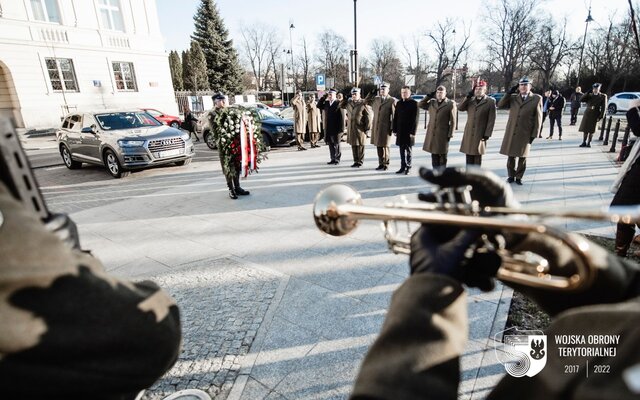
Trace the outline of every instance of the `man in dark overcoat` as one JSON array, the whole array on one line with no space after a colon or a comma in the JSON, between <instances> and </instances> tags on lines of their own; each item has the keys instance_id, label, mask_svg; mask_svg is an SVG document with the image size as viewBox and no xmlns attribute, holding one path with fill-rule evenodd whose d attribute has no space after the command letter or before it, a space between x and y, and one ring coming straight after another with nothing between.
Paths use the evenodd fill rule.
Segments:
<instances>
[{"instance_id":1,"label":"man in dark overcoat","mask_svg":"<svg viewBox=\"0 0 640 400\"><path fill-rule=\"evenodd\" d=\"M581 102L586 103L586 107L583 116L579 129L580 132L583 132L583 143L578 147L591 147L590 144L594 133L596 129L597 122L604 118L608 102L606 94L600 92L601 87L601 83L594 83L591 92L587 93L582 97Z\"/></svg>"},{"instance_id":2,"label":"man in dark overcoat","mask_svg":"<svg viewBox=\"0 0 640 400\"><path fill-rule=\"evenodd\" d=\"M580 106L581 101L583 94L580 86L577 86L574 93L572 93L569 99L570 104L571 108L571 112L570 125L573 126L577 123L577 117Z\"/></svg>"},{"instance_id":3,"label":"man in dark overcoat","mask_svg":"<svg viewBox=\"0 0 640 400\"><path fill-rule=\"evenodd\" d=\"M344 124L342 110L336 97L337 90L331 88L326 94L322 96L318 102L317 107L323 111L325 124L325 141L329 147L330 157L330 161L326 163L330 165L335 165L339 164L341 156L340 146L341 136L344 130Z\"/></svg>"},{"instance_id":4,"label":"man in dark overcoat","mask_svg":"<svg viewBox=\"0 0 640 400\"><path fill-rule=\"evenodd\" d=\"M507 167L508 177L507 182L522 185L522 178L526 169L526 157L528 157L531 145L538 134L542 123L542 97L531 92L531 83L528 77L523 77L517 86L511 89L510 93L504 96L498 104L498 108L503 109L509 108L509 116L501 148L499 153L508 156ZM518 158L517 169L516 168L516 158Z\"/></svg>"},{"instance_id":5,"label":"man in dark overcoat","mask_svg":"<svg viewBox=\"0 0 640 400\"><path fill-rule=\"evenodd\" d=\"M404 86L401 90L401 99L397 102L393 122L393 132L396 136L396 144L400 150L401 168L395 173L400 174L408 174L411 168L412 158L412 147L415 143L415 136L417 131L420 112L419 111L418 104L415 100L411 98L411 90L409 86Z\"/></svg>"},{"instance_id":6,"label":"man in dark overcoat","mask_svg":"<svg viewBox=\"0 0 640 400\"><path fill-rule=\"evenodd\" d=\"M552 139L554 131L554 125L557 124L558 128L558 139L562 141L562 128L561 121L566 102L565 98L560 93L558 90L553 90L551 98L551 102L548 111L549 115L550 127L550 133L547 139Z\"/></svg>"},{"instance_id":7,"label":"man in dark overcoat","mask_svg":"<svg viewBox=\"0 0 640 400\"><path fill-rule=\"evenodd\" d=\"M419 102L419 107L428 111L428 118L429 118L425 140L423 146L424 151L431 153L432 163L432 167L446 167L449 142L452 137L456 125L457 111L456 103L446 97L447 92L445 86L438 86L435 93L435 99L428 96Z\"/></svg>"},{"instance_id":8,"label":"man in dark overcoat","mask_svg":"<svg viewBox=\"0 0 640 400\"><path fill-rule=\"evenodd\" d=\"M496 104L495 99L486 95L487 83L481 80L467 96L463 102L458 106L458 111L467 111L468 115L461 144L460 151L466 155L466 165L476 165L480 166L482 161L482 156L486 151L486 143L491 136L495 124L496 114Z\"/></svg>"}]
</instances>

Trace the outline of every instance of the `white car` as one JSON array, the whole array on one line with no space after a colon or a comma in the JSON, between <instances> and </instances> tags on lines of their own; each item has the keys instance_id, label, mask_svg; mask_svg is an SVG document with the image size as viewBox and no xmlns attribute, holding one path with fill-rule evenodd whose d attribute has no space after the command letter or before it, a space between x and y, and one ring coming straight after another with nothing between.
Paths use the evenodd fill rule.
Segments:
<instances>
[{"instance_id":1,"label":"white car","mask_svg":"<svg viewBox=\"0 0 640 400\"><path fill-rule=\"evenodd\" d=\"M640 98L640 92L622 92L614 95L609 99L608 108L609 114L615 114L618 112L625 112L629 110L631 102L636 101Z\"/></svg>"}]
</instances>

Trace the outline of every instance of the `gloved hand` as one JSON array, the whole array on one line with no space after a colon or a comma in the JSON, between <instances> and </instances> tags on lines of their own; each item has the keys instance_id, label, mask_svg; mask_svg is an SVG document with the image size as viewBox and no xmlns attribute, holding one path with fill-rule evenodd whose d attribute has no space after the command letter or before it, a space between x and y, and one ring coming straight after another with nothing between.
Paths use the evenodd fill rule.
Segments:
<instances>
[{"instance_id":1,"label":"gloved hand","mask_svg":"<svg viewBox=\"0 0 640 400\"><path fill-rule=\"evenodd\" d=\"M435 90L427 94L427 97L431 99L431 98L435 98L436 96L436 92Z\"/></svg>"},{"instance_id":2,"label":"gloved hand","mask_svg":"<svg viewBox=\"0 0 640 400\"><path fill-rule=\"evenodd\" d=\"M51 214L49 218L44 223L47 230L53 233L61 239L68 246L73 249L80 249L79 237L77 227L74 221L70 219L68 215L60 213L58 214Z\"/></svg>"},{"instance_id":3,"label":"gloved hand","mask_svg":"<svg viewBox=\"0 0 640 400\"><path fill-rule=\"evenodd\" d=\"M489 140L490 137L486 136L484 136L481 140L485 141L485 142Z\"/></svg>"},{"instance_id":4,"label":"gloved hand","mask_svg":"<svg viewBox=\"0 0 640 400\"><path fill-rule=\"evenodd\" d=\"M532 144L535 139L536 138L532 137L529 139L529 144Z\"/></svg>"},{"instance_id":5,"label":"gloved hand","mask_svg":"<svg viewBox=\"0 0 640 400\"><path fill-rule=\"evenodd\" d=\"M475 86L473 89L469 91L466 97L470 99L471 98L475 95Z\"/></svg>"},{"instance_id":6,"label":"gloved hand","mask_svg":"<svg viewBox=\"0 0 640 400\"><path fill-rule=\"evenodd\" d=\"M491 290L494 286L493 278L501 263L500 257L494 252L474 253L469 259L465 254L469 248L473 247L483 232L476 230L461 230L456 227L452 228L447 226L423 224L413 235L411 241L411 255L410 259L411 273L429 272L447 275L472 287L478 287L484 290ZM447 168L433 171L422 167L419 172L422 178L443 188L464 186L468 185L472 186L471 197L483 206L505 206L518 207L519 205L514 199L511 189L493 173L477 168L464 169L460 168ZM432 202L436 201L435 193L421 193L418 198L423 201Z\"/></svg>"},{"instance_id":7,"label":"gloved hand","mask_svg":"<svg viewBox=\"0 0 640 400\"><path fill-rule=\"evenodd\" d=\"M509 94L515 94L519 91L518 90L519 85L515 85L509 90Z\"/></svg>"}]
</instances>

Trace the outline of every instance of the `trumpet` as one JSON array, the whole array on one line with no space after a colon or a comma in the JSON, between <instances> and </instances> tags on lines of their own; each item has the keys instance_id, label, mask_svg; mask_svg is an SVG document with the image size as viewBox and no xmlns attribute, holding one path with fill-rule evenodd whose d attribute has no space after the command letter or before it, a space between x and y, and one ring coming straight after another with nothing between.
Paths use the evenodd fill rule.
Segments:
<instances>
[{"instance_id":1,"label":"trumpet","mask_svg":"<svg viewBox=\"0 0 640 400\"><path fill-rule=\"evenodd\" d=\"M640 221L640 207L616 207L607 212L549 212L545 210L529 210L505 207L482 207L471 199L471 187L443 188L436 192L437 203L392 203L382 207L372 207L363 205L361 196L352 186L337 184L328 187L317 194L313 207L314 221L320 230L332 236L341 236L351 233L358 225L360 219L383 221L384 235L390 249L397 254L410 254L410 234L403 236L397 233L396 222L435 224L478 229L485 233L482 237L483 244L474 251L496 251L503 259L495 277L503 281L534 287L561 290L582 290L589 286L595 277L596 270L589 253L590 244L582 237L559 229L544 223L545 218L568 218L629 223ZM563 275L556 275L549 272L559 270L541 255L528 251L517 253L507 249L502 234L531 234L545 235L560 241L572 251L575 269ZM487 237L491 232L495 235L491 240Z\"/></svg>"}]
</instances>

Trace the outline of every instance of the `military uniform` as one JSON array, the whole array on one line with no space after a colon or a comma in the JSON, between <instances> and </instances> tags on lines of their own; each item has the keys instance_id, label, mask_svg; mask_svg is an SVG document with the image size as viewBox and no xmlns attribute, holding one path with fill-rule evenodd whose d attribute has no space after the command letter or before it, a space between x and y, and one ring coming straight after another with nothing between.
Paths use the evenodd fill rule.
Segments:
<instances>
[{"instance_id":1,"label":"military uniform","mask_svg":"<svg viewBox=\"0 0 640 400\"><path fill-rule=\"evenodd\" d=\"M307 122L307 106L304 101L303 97L300 95L295 95L291 103L294 111L294 128L296 135L296 142L299 150L306 150L303 145L304 143L304 136L306 132Z\"/></svg>"},{"instance_id":2,"label":"military uniform","mask_svg":"<svg viewBox=\"0 0 640 400\"><path fill-rule=\"evenodd\" d=\"M520 93L506 94L498 103L498 108L510 108L509 116L500 152L502 154L508 156L507 167L509 182L511 182L515 179L517 183L520 183L526 169L526 161L533 141L539 133L542 121L542 96L531 93L523 97ZM516 170L516 156L518 159L518 164Z\"/></svg>"},{"instance_id":3,"label":"military uniform","mask_svg":"<svg viewBox=\"0 0 640 400\"><path fill-rule=\"evenodd\" d=\"M389 149L392 133L392 127L396 104L396 99L390 96L381 97L377 95L373 100L371 105L373 112L373 120L371 138L371 143L377 147L378 162L379 164L377 169L382 170L388 169L389 161Z\"/></svg>"},{"instance_id":4,"label":"military uniform","mask_svg":"<svg viewBox=\"0 0 640 400\"><path fill-rule=\"evenodd\" d=\"M590 143L593 135L596 129L597 122L604 118L607 107L607 95L602 93L594 94L592 92L588 92L582 97L581 102L586 103L586 107L580 124L579 131L583 133L583 142L579 147L590 147Z\"/></svg>"},{"instance_id":5,"label":"military uniform","mask_svg":"<svg viewBox=\"0 0 640 400\"><path fill-rule=\"evenodd\" d=\"M320 135L321 123L321 112L317 107L315 101L309 101L307 104L308 128L310 139L310 143L312 148L319 147L317 143L319 139Z\"/></svg>"},{"instance_id":6,"label":"military uniform","mask_svg":"<svg viewBox=\"0 0 640 400\"><path fill-rule=\"evenodd\" d=\"M569 100L571 108L570 110L571 114L570 121L570 125L575 125L577 121L577 117L579 110L581 101L583 94L582 92L577 92L572 93Z\"/></svg>"},{"instance_id":7,"label":"military uniform","mask_svg":"<svg viewBox=\"0 0 640 400\"><path fill-rule=\"evenodd\" d=\"M359 167L363 165L366 134L371 128L371 123L372 117L370 109L365 103L364 99L355 100L351 99L346 99L341 102L341 108L345 110L348 118L347 131L347 143L351 145L354 162L353 167Z\"/></svg>"},{"instance_id":8,"label":"military uniform","mask_svg":"<svg viewBox=\"0 0 640 400\"><path fill-rule=\"evenodd\" d=\"M425 97L419 104L420 108L427 110L429 118L425 140L423 146L424 151L431 153L433 168L446 166L449 142L453 135L456 124L457 107L455 102L447 98L441 101L434 98Z\"/></svg>"},{"instance_id":9,"label":"military uniform","mask_svg":"<svg viewBox=\"0 0 640 400\"><path fill-rule=\"evenodd\" d=\"M466 98L458 107L458 111L467 111L468 115L460 148L460 151L466 155L466 165L481 165L482 157L486 151L486 141L491 137L495 122L496 116L496 103L494 98L485 95L479 99L474 96Z\"/></svg>"},{"instance_id":10,"label":"military uniform","mask_svg":"<svg viewBox=\"0 0 640 400\"><path fill-rule=\"evenodd\" d=\"M181 337L179 312L174 300L154 283L147 281L135 283L114 278L106 273L101 263L87 253L72 249L45 228L40 220L12 197L4 184L0 182L0 272L0 384L3 399L133 399L137 392L149 387L174 364L179 354Z\"/></svg>"},{"instance_id":11,"label":"military uniform","mask_svg":"<svg viewBox=\"0 0 640 400\"><path fill-rule=\"evenodd\" d=\"M401 168L396 172L408 174L412 166L412 147L415 143L415 137L418 127L420 114L418 104L414 99L409 98L407 99L400 99L396 104L396 108L393 121L393 131L396 135L396 144L400 150Z\"/></svg>"}]
</instances>

